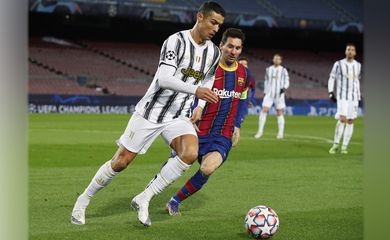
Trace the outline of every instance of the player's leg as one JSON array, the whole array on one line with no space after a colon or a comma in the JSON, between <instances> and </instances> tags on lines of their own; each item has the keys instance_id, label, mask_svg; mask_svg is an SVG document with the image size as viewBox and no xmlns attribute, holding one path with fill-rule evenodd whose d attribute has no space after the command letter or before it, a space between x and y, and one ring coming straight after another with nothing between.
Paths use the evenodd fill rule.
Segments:
<instances>
[{"instance_id":1,"label":"player's leg","mask_svg":"<svg viewBox=\"0 0 390 240\"><path fill-rule=\"evenodd\" d=\"M339 119L336 124L334 139L334 142L330 150L329 151L330 154L335 154L339 150L339 146L342 135L343 137L346 121L347 123L347 119L345 115L341 115L340 114Z\"/></svg>"},{"instance_id":2,"label":"player's leg","mask_svg":"<svg viewBox=\"0 0 390 240\"><path fill-rule=\"evenodd\" d=\"M284 133L285 120L284 117L284 109L277 109L277 114L278 130L277 139L283 139Z\"/></svg>"},{"instance_id":3,"label":"player's leg","mask_svg":"<svg viewBox=\"0 0 390 240\"><path fill-rule=\"evenodd\" d=\"M200 168L185 184L171 199L167 204L166 207L167 210L170 215L179 215L180 213L179 208L179 204L183 201L197 192L206 184L210 176L220 167L223 162L223 158L220 152L214 151L206 154L202 159Z\"/></svg>"},{"instance_id":4,"label":"player's leg","mask_svg":"<svg viewBox=\"0 0 390 240\"><path fill-rule=\"evenodd\" d=\"M188 120L177 119L177 120L164 129L161 135L166 142L170 144L171 148L178 154L169 158L165 165L161 168L159 173L150 181L145 190L133 198L132 203L133 207L138 210L138 218L141 223L146 226L150 226L151 222L149 215L148 208L150 200L156 195L160 193L181 176L192 164L197 159L198 153L198 139L191 122Z\"/></svg>"},{"instance_id":5,"label":"player's leg","mask_svg":"<svg viewBox=\"0 0 390 240\"><path fill-rule=\"evenodd\" d=\"M285 104L284 93L278 100L276 104L277 113L277 117L278 129L277 139L283 139L284 135L285 121L284 114L284 110L286 106Z\"/></svg>"},{"instance_id":6,"label":"player's leg","mask_svg":"<svg viewBox=\"0 0 390 240\"><path fill-rule=\"evenodd\" d=\"M265 95L264 99L263 100L262 109L259 116L258 129L257 134L256 132L255 138L260 138L263 134L264 128L266 121L267 115L269 111L269 110L273 103L273 99Z\"/></svg>"},{"instance_id":7,"label":"player's leg","mask_svg":"<svg viewBox=\"0 0 390 240\"><path fill-rule=\"evenodd\" d=\"M354 120L352 119L347 119L347 122L345 127L344 134L343 143L341 149L341 154L348 154L347 148L353 133L354 124Z\"/></svg>"},{"instance_id":8,"label":"player's leg","mask_svg":"<svg viewBox=\"0 0 390 240\"><path fill-rule=\"evenodd\" d=\"M87 187L77 200L74 207L71 218L71 222L75 224L85 224L85 211L92 197L111 182L115 175L124 170L132 161L136 157L137 153L144 154L155 139L160 133L157 125L151 123L137 114L134 114L130 119L124 132L118 141L119 148L114 155L113 158L103 164L96 173Z\"/></svg>"},{"instance_id":9,"label":"player's leg","mask_svg":"<svg viewBox=\"0 0 390 240\"><path fill-rule=\"evenodd\" d=\"M356 102L349 102L348 110L347 121L344 132L343 145L342 143L341 152L342 154L346 154L348 153L347 148L351 138L353 134L354 126L354 120L357 116L358 112L358 103Z\"/></svg>"},{"instance_id":10,"label":"player's leg","mask_svg":"<svg viewBox=\"0 0 390 240\"><path fill-rule=\"evenodd\" d=\"M85 224L85 211L92 197L99 191L109 184L116 175L127 167L130 162L136 157L136 153L131 152L122 146L119 147L112 159L104 163L98 170L87 187L84 191L78 198L74 206L71 217L71 223L80 225Z\"/></svg>"},{"instance_id":11,"label":"player's leg","mask_svg":"<svg viewBox=\"0 0 390 240\"><path fill-rule=\"evenodd\" d=\"M347 121L348 106L346 101L341 100L337 102L337 111L336 116L338 119L335 129L334 140L333 144L330 150L329 151L330 154L335 154L339 150L339 146L342 135L343 137L345 125Z\"/></svg>"}]
</instances>

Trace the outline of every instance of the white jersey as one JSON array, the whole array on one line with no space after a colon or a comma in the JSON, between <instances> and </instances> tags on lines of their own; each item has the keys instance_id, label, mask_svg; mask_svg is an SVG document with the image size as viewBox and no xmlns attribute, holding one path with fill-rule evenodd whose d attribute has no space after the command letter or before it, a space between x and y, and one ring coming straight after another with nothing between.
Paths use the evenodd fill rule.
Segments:
<instances>
[{"instance_id":1,"label":"white jersey","mask_svg":"<svg viewBox=\"0 0 390 240\"><path fill-rule=\"evenodd\" d=\"M264 93L270 97L273 98L279 98L280 96L280 92L282 88L287 89L289 86L289 76L287 70L287 69L280 65L276 67L273 65L266 69L264 85Z\"/></svg>"},{"instance_id":2,"label":"white jersey","mask_svg":"<svg viewBox=\"0 0 390 240\"><path fill-rule=\"evenodd\" d=\"M361 64L355 60L348 62L345 58L334 63L330 76L328 83L328 92L334 92L334 84L335 80L337 81L336 90L336 94L337 100L345 100L357 102L361 99L360 85L361 71Z\"/></svg>"},{"instance_id":3,"label":"white jersey","mask_svg":"<svg viewBox=\"0 0 390 240\"><path fill-rule=\"evenodd\" d=\"M163 73L160 72L160 66L164 64L177 68L174 74L175 80L192 84L196 86L200 85L202 80L208 77L214 77L215 71L218 65L221 53L218 47L212 41L208 40L202 45L198 45L193 39L189 30L184 30L169 36L162 46L160 57L159 66L152 83L144 96L135 107L136 112L148 120L155 123L160 123L170 121L176 118L185 116L189 118L191 105L194 99L194 95L162 88L159 85L158 75Z\"/></svg>"}]
</instances>

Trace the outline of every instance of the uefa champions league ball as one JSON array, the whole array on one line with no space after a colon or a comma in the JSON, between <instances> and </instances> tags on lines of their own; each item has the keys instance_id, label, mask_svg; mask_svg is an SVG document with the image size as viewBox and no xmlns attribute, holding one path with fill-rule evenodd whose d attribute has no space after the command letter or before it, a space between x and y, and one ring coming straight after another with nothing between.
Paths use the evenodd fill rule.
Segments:
<instances>
[{"instance_id":1,"label":"uefa champions league ball","mask_svg":"<svg viewBox=\"0 0 390 240\"><path fill-rule=\"evenodd\" d=\"M252 208L249 210L245 218L245 227L250 236L256 239L266 239L272 237L276 232L279 226L279 219L276 213L272 208L265 206L260 205Z\"/></svg>"}]
</instances>

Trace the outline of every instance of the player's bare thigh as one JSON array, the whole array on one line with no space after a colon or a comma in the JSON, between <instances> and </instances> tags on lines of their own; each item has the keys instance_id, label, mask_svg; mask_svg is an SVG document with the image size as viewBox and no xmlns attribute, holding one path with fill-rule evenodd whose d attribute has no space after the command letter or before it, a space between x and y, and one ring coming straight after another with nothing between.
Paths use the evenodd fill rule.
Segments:
<instances>
[{"instance_id":1,"label":"player's bare thigh","mask_svg":"<svg viewBox=\"0 0 390 240\"><path fill-rule=\"evenodd\" d=\"M134 159L137 155L137 153L132 152L126 149L124 146L120 145L117 150L112 159L111 165L112 169L116 172L119 172L127 168L127 167Z\"/></svg>"},{"instance_id":2,"label":"player's bare thigh","mask_svg":"<svg viewBox=\"0 0 390 240\"><path fill-rule=\"evenodd\" d=\"M223 159L221 155L218 151L214 151L206 154L203 158L201 164L200 169L204 175L209 176L217 170L221 165L223 163Z\"/></svg>"},{"instance_id":3,"label":"player's bare thigh","mask_svg":"<svg viewBox=\"0 0 390 240\"><path fill-rule=\"evenodd\" d=\"M197 159L198 155L198 140L197 136L191 134L187 134L175 138L172 140L170 145L172 149L176 152L179 158L184 162L188 164L191 164Z\"/></svg>"}]
</instances>

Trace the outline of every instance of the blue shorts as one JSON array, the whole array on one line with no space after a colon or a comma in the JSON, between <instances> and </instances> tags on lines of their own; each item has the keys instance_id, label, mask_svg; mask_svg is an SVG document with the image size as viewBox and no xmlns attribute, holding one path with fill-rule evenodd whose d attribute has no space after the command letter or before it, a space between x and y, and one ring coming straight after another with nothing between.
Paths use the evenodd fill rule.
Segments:
<instances>
[{"instance_id":1,"label":"blue shorts","mask_svg":"<svg viewBox=\"0 0 390 240\"><path fill-rule=\"evenodd\" d=\"M203 157L209 153L209 152L218 151L221 155L224 161L226 160L231 149L232 145L232 140L219 134L217 135L199 136L199 145L198 162L201 163Z\"/></svg>"}]
</instances>

